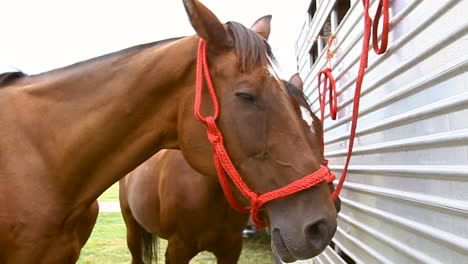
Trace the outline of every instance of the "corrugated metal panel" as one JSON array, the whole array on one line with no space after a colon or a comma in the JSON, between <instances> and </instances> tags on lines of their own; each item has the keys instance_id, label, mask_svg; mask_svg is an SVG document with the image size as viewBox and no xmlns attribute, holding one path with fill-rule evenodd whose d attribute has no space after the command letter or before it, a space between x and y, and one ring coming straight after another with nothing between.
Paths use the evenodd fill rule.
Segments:
<instances>
[{"instance_id":1,"label":"corrugated metal panel","mask_svg":"<svg viewBox=\"0 0 468 264\"><path fill-rule=\"evenodd\" d=\"M325 250L320 256L316 258L316 262L325 264L332 263L346 264L346 262L342 260L340 256L333 250L329 247L325 249Z\"/></svg>"},{"instance_id":2,"label":"corrugated metal panel","mask_svg":"<svg viewBox=\"0 0 468 264\"><path fill-rule=\"evenodd\" d=\"M335 250L341 250L358 263L468 263L468 51L468 0L399 0L390 2L391 26L388 52L380 56L369 52L369 66L363 83L359 120L355 147L347 181L342 192L342 210L338 218L339 226L334 239L335 249L329 247L324 253L314 259L300 263L346 263ZM340 175L346 156L352 110L352 101L359 62L363 30L361 1L353 0L349 12L338 27L332 29L336 36L335 57L332 61L333 74L337 82L339 107L338 120L331 121L326 111L325 131L326 155L329 159L331 168ZM317 86L317 73L326 66L323 48L316 63L311 65L309 51L336 1L320 1L314 20L305 22L297 43L298 70L305 81L305 91L317 113L319 108ZM372 15L378 1L372 1Z\"/></svg>"}]
</instances>

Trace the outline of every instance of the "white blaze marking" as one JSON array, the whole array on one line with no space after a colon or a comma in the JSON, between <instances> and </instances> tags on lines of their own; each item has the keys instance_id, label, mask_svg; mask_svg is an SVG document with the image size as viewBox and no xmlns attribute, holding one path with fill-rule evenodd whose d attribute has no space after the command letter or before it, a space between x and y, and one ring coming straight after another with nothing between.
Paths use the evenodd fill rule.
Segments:
<instances>
[{"instance_id":1,"label":"white blaze marking","mask_svg":"<svg viewBox=\"0 0 468 264\"><path fill-rule=\"evenodd\" d=\"M312 132L315 134L315 132L313 128L313 119L310 112L303 106L300 107L301 111L301 114L303 119L309 126Z\"/></svg>"}]
</instances>

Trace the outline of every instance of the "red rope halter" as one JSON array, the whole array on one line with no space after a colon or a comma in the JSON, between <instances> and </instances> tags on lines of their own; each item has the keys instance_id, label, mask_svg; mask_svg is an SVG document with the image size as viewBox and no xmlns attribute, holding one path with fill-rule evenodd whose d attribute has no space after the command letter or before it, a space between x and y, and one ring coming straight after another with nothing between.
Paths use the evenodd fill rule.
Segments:
<instances>
[{"instance_id":1,"label":"red rope halter","mask_svg":"<svg viewBox=\"0 0 468 264\"><path fill-rule=\"evenodd\" d=\"M317 171L285 186L280 188L260 195L251 190L242 179L231 161L229 156L224 146L223 137L215 122L219 115L219 105L215 91L210 76L206 53L206 42L200 38L197 57L196 76L196 90L194 111L197 118L205 124L207 128L208 138L213 147L215 164L219 180L226 197L232 207L241 212L247 213L250 212L253 220L259 228L266 227L266 223L260 218L260 210L265 203L309 188L323 181L332 182L335 177L326 166L323 166ZM205 78L208 90L213 103L214 115L204 117L200 114L201 98L203 86L203 78ZM230 187L226 173L234 184L243 195L249 200L250 208L243 207L235 198Z\"/></svg>"}]
</instances>

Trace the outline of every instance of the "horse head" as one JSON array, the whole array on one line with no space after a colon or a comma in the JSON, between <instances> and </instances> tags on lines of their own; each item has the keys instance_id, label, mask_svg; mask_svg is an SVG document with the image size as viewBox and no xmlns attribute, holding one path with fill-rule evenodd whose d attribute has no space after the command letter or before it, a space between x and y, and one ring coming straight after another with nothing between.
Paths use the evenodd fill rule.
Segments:
<instances>
[{"instance_id":1,"label":"horse head","mask_svg":"<svg viewBox=\"0 0 468 264\"><path fill-rule=\"evenodd\" d=\"M315 130L316 136L311 140L311 129L305 129L304 119L298 114L296 105L285 87L272 70L274 58L266 39L269 33L269 21L268 16L250 30L235 22L221 23L213 13L199 2L186 0L184 4L192 25L198 34L192 37L203 39L206 44L206 60L219 106L219 116L215 123L221 132L224 145L231 160L246 186L256 195L264 194L291 184L326 167L320 147L321 141L320 132ZM331 189L324 179L318 183L286 196L266 202L260 209L259 216L272 229L272 245L275 252L285 261L290 262L300 259L310 258L320 253L329 243L336 229L337 210L331 197ZM213 148L209 143L204 124L193 117L194 94L184 98L179 116L178 134L180 147L186 159L193 168L203 174L216 177L217 171L213 162ZM204 91L199 102L201 115L208 116L214 113L213 107L216 103L209 100L212 95ZM256 206L235 187L234 196L243 206Z\"/></svg>"}]
</instances>

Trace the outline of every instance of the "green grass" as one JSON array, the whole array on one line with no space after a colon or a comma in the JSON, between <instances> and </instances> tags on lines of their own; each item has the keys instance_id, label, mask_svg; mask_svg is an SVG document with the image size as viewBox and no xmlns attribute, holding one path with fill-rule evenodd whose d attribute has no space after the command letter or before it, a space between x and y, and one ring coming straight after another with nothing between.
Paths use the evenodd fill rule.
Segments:
<instances>
[{"instance_id":1,"label":"green grass","mask_svg":"<svg viewBox=\"0 0 468 264\"><path fill-rule=\"evenodd\" d=\"M111 264L130 263L130 254L126 246L126 234L125 236L126 229L120 212L111 212L107 213L100 213L95 227L90 238L81 253L80 259L78 260L78 264Z\"/></svg>"},{"instance_id":2,"label":"green grass","mask_svg":"<svg viewBox=\"0 0 468 264\"><path fill-rule=\"evenodd\" d=\"M238 263L243 264L270 264L275 263L271 252L270 243L270 238L264 230L258 236L252 237L244 241L243 249ZM201 252L189 263L202 264L206 263L211 264L216 264L216 259L212 253L208 252ZM160 255L162 257L164 252L161 252Z\"/></svg>"},{"instance_id":3,"label":"green grass","mask_svg":"<svg viewBox=\"0 0 468 264\"><path fill-rule=\"evenodd\" d=\"M126 243L125 226L120 212L108 212L104 213L100 213L96 225L90 238L82 251L78 264L117 264L130 263L131 258ZM244 247L239 262L241 264L270 264L274 262L271 252L269 238L265 232L260 235L244 241ZM193 264L216 263L215 258L210 252L202 252L189 263ZM164 263L164 253L167 242L161 239L159 249L159 263Z\"/></svg>"},{"instance_id":4,"label":"green grass","mask_svg":"<svg viewBox=\"0 0 468 264\"><path fill-rule=\"evenodd\" d=\"M118 201L119 199L119 186L118 182L114 184L101 195L98 199L98 201Z\"/></svg>"}]
</instances>

